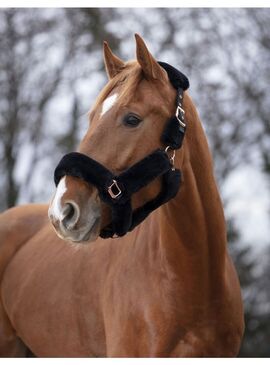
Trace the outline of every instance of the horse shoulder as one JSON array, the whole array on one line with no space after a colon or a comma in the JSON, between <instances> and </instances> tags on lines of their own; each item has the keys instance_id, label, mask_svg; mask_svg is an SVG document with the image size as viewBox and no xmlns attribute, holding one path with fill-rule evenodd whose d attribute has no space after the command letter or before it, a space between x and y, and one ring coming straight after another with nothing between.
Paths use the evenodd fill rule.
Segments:
<instances>
[{"instance_id":1,"label":"horse shoulder","mask_svg":"<svg viewBox=\"0 0 270 365\"><path fill-rule=\"evenodd\" d=\"M0 214L0 281L1 281L5 269L10 261L21 247L43 227L48 221L47 215L48 205L31 204L29 205L24 205L12 208Z\"/></svg>"},{"instance_id":2,"label":"horse shoulder","mask_svg":"<svg viewBox=\"0 0 270 365\"><path fill-rule=\"evenodd\" d=\"M12 259L18 251L47 221L47 215L48 205L36 205L32 204L12 208L0 214L0 284L2 281L5 270ZM11 323L4 309L2 302L2 296L0 296L0 356L27 356L27 348L16 334L16 332Z\"/></svg>"}]
</instances>

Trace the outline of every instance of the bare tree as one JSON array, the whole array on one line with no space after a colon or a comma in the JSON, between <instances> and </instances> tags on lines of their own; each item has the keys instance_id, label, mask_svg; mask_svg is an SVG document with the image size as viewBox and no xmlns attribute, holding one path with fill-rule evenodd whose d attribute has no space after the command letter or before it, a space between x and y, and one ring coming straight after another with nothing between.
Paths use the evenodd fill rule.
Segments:
<instances>
[{"instance_id":1,"label":"bare tree","mask_svg":"<svg viewBox=\"0 0 270 365\"><path fill-rule=\"evenodd\" d=\"M1 74L0 79L1 118L0 122L2 155L1 160L2 191L1 208L12 206L16 203L21 184L27 185L31 177L31 172L34 168L38 159L37 150L42 134L46 107L55 94L62 75L62 61L51 67L50 60L45 57L49 52L44 35L48 34L57 25L56 18L47 18L35 10L4 9L0 13L0 21L2 25L0 31L0 70ZM24 146L31 146L31 152L28 157L28 170L21 182L16 177L16 168L20 160L20 154Z\"/></svg>"},{"instance_id":2,"label":"bare tree","mask_svg":"<svg viewBox=\"0 0 270 365\"><path fill-rule=\"evenodd\" d=\"M113 17L113 11L109 9L106 13L99 9L30 9L2 9L0 13L0 127L1 178L0 183L1 195L0 210L16 204L22 194L27 201L40 200L41 191L47 184L41 184L40 189L36 188L37 180L36 173L44 175L42 183L47 179L52 184L52 167L48 176L46 167L44 173L40 168L46 159L50 159L50 165L54 166L62 153L75 148L80 136L80 117L85 114L89 107L90 100L86 100L87 95L82 95L80 84L88 82L90 92L92 75L103 70L102 55L100 51L100 46L102 38L110 39L112 43L116 44L116 37L104 31L104 22L108 16ZM62 121L60 115L55 112L55 105L61 100L70 100L65 106L66 112ZM96 94L98 90L91 90ZM87 117L84 124L87 125Z\"/></svg>"}]
</instances>

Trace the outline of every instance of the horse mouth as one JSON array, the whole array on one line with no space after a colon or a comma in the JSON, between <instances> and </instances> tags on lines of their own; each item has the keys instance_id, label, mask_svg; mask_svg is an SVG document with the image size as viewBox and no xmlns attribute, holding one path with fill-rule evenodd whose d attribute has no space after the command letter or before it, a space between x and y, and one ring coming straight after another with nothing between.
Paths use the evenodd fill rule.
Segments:
<instances>
[{"instance_id":1,"label":"horse mouth","mask_svg":"<svg viewBox=\"0 0 270 365\"><path fill-rule=\"evenodd\" d=\"M98 217L94 217L91 221L91 223L77 229L69 230L61 221L57 227L54 224L53 226L56 233L61 239L69 241L76 243L81 243L86 244L94 241L98 238L100 231L101 222L101 218L99 215Z\"/></svg>"},{"instance_id":2,"label":"horse mouth","mask_svg":"<svg viewBox=\"0 0 270 365\"><path fill-rule=\"evenodd\" d=\"M94 241L98 238L100 231L101 221L101 217L96 217L94 221L92 226L90 228L81 239L77 241L72 241L75 242L90 242Z\"/></svg>"}]
</instances>

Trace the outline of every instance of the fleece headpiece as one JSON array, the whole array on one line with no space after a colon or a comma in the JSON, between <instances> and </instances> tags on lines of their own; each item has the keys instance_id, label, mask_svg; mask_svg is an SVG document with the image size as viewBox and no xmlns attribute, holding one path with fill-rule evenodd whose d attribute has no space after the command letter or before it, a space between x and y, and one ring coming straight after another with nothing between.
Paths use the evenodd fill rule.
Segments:
<instances>
[{"instance_id":1,"label":"fleece headpiece","mask_svg":"<svg viewBox=\"0 0 270 365\"><path fill-rule=\"evenodd\" d=\"M97 161L83 154L77 152L73 152L65 155L61 160L55 170L54 177L55 184L57 186L61 178L66 175L77 177L96 187L99 193L100 199L110 207L112 219L110 224L101 230L100 237L107 238L115 236L122 236L133 229L139 224L153 211L177 195L181 181L181 173L179 169L175 169L173 163L173 157L169 157L167 151L178 149L182 146L186 128L184 117L184 111L182 107L183 95L183 91L189 87L189 82L186 76L168 64L163 62L159 62L160 66L166 70L170 81L173 86L177 91L176 106L176 114L168 120L161 137L162 142L166 148L164 150L158 149L147 156L123 172L119 175L114 174L104 166ZM132 212L131 200L131 196L150 183L158 177L162 177L162 187L160 193L153 199L149 201Z\"/></svg>"}]
</instances>

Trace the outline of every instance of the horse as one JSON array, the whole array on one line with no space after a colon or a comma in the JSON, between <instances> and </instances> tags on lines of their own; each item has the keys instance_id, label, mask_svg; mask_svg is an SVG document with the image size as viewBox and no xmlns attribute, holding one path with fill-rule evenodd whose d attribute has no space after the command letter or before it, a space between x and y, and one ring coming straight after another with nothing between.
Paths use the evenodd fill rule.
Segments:
<instances>
[{"instance_id":1,"label":"horse","mask_svg":"<svg viewBox=\"0 0 270 365\"><path fill-rule=\"evenodd\" d=\"M108 44L104 41L104 62L109 80L99 95L89 114L89 127L77 151L106 171L120 177L133 166L144 165L144 175L152 172L153 150L160 158L156 168L165 163L165 153L170 163L170 168L166 173L175 175L181 169L181 186L169 200L155 209L132 229L125 229L122 233L100 237L102 231L112 223L112 208L101 196L99 189L79 174L65 174L59 179L56 191L49 205L32 204L11 208L0 215L0 271L1 285L0 308L0 354L5 357L26 356L29 350L38 357L232 357L238 354L244 329L243 307L238 276L227 249L226 227L222 203L214 176L212 159L203 127L195 106L187 91L183 91L181 109L186 125L185 137L180 149L167 148L160 139L168 119L175 114L176 91L169 78L168 73L150 52L142 38L136 33L136 60L125 62L114 54ZM129 200L132 213L156 200L164 186L161 172L132 194ZM123 188L114 180L108 191L114 201ZM130 210L119 210L118 223L121 228L130 214ZM133 175L129 173L130 182Z\"/></svg>"}]
</instances>

